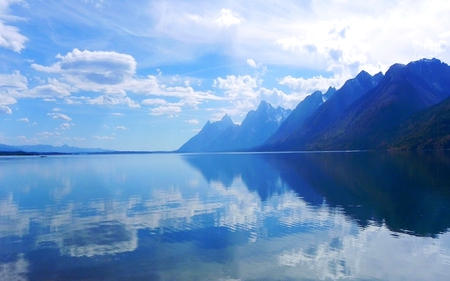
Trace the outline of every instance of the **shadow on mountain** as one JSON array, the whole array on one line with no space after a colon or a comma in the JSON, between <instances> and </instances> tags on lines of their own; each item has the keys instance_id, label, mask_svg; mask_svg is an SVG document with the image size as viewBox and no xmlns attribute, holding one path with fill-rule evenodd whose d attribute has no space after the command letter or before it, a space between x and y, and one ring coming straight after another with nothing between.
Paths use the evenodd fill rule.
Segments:
<instances>
[{"instance_id":1,"label":"shadow on mountain","mask_svg":"<svg viewBox=\"0 0 450 281\"><path fill-rule=\"evenodd\" d=\"M435 236L446 231L450 226L450 159L450 151L439 152L404 153L394 152L320 153L266 154L244 154L190 155L185 157L188 163L199 170L208 181L219 181L229 188L235 178L241 177L249 190L257 192L263 201L275 194L281 194L289 188L295 191L297 195L311 205L320 207L325 201L328 206L339 209L363 228L371 224L386 225L390 230L420 236Z\"/></svg>"}]
</instances>

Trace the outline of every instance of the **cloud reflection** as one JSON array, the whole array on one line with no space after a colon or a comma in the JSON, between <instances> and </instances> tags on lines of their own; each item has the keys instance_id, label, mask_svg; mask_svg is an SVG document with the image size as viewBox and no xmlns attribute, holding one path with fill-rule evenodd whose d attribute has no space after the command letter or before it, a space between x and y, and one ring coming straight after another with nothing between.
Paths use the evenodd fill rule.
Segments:
<instances>
[{"instance_id":1,"label":"cloud reflection","mask_svg":"<svg viewBox=\"0 0 450 281\"><path fill-rule=\"evenodd\" d=\"M26 260L35 253L47 253L53 249L58 251L61 259L59 266L65 268L65 257L92 258L89 262L95 263L99 257L115 256L128 257L120 271L125 275L125 265L142 266L147 265L148 274L177 271L181 276L194 268L204 268L205 273L220 272L219 268L226 268L228 273L218 277L245 280L254 278L281 279L362 279L419 280L423 277L417 268L428 268L427 277L437 279L448 274L446 269L450 263L450 235L446 233L434 233L433 238L393 231L394 226L374 216L363 225L357 221L369 212L378 212L364 196L345 201L331 192L333 186L345 194L353 185L328 175L317 176L323 163L335 168L336 156L324 158L309 156L295 157L251 155L236 157L197 156L213 158L207 159L174 155L146 156L137 155L112 158L63 158L47 159L45 163L31 160L21 164L22 177L18 179L15 165L0 163L2 174L0 184L4 187L0 193L0 256L12 256L11 261L1 261L1 269L23 277L24 272L36 269L36 259ZM340 169L344 169L353 158L341 155ZM16 274L10 264L21 263L23 270ZM441 195L440 205L445 203L445 195ZM151 250L151 255L137 254ZM405 163L393 157L394 163ZM398 265L406 270L399 272ZM444 179L434 178L437 183Z\"/></svg>"}]
</instances>

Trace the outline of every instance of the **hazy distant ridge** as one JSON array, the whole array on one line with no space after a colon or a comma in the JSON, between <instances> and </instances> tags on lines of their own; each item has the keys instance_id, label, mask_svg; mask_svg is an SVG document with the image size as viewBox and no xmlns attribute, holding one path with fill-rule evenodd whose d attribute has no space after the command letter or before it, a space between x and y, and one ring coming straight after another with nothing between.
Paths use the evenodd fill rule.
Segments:
<instances>
[{"instance_id":1,"label":"hazy distant ridge","mask_svg":"<svg viewBox=\"0 0 450 281\"><path fill-rule=\"evenodd\" d=\"M113 152L112 150L108 150L99 148L85 148L73 147L65 145L60 146L44 145L34 145L12 146L8 145L0 144L0 152L14 152L37 153L68 153L66 154L75 153L98 153Z\"/></svg>"}]
</instances>

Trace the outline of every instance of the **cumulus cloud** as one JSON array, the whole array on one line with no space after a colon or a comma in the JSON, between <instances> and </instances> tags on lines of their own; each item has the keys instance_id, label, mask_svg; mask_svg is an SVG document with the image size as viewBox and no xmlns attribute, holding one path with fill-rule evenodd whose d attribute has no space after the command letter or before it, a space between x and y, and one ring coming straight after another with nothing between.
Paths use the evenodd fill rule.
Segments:
<instances>
[{"instance_id":1,"label":"cumulus cloud","mask_svg":"<svg viewBox=\"0 0 450 281\"><path fill-rule=\"evenodd\" d=\"M71 95L69 91L65 88L61 87L57 87L56 85L49 84L47 85L37 86L30 90L29 93L29 97L38 98L61 98L66 97Z\"/></svg>"},{"instance_id":2,"label":"cumulus cloud","mask_svg":"<svg viewBox=\"0 0 450 281\"><path fill-rule=\"evenodd\" d=\"M257 66L256 62L252 59L247 59L246 61L248 65L252 67L253 68L257 68Z\"/></svg>"},{"instance_id":3,"label":"cumulus cloud","mask_svg":"<svg viewBox=\"0 0 450 281\"><path fill-rule=\"evenodd\" d=\"M12 110L8 107L4 105L1 105L0 103L0 113L8 114L12 114Z\"/></svg>"},{"instance_id":4,"label":"cumulus cloud","mask_svg":"<svg viewBox=\"0 0 450 281\"><path fill-rule=\"evenodd\" d=\"M26 77L22 75L21 74L20 72L16 70L11 74L0 74L0 88L2 91L7 90L15 90L20 91L27 90L28 88L27 83L28 85L28 81Z\"/></svg>"},{"instance_id":5,"label":"cumulus cloud","mask_svg":"<svg viewBox=\"0 0 450 281\"><path fill-rule=\"evenodd\" d=\"M136 72L136 62L132 56L115 52L93 51L75 49L65 55L57 55L56 57L59 61L49 66L35 64L31 65L35 70L62 75L59 79L52 79L48 85L37 86L30 91L35 97L58 98L66 98L66 103L71 104L84 102L88 104L109 106L124 105L133 108L140 108L139 103L128 97L128 93L151 96L179 98L178 107L188 106L195 107L204 101L221 99L210 92L195 91L186 80L177 79L183 86L179 85L169 86L158 80L163 77L150 75L146 77L137 77ZM98 97L88 97L83 99L71 97L71 93L82 91L101 93ZM164 99L160 98L146 99L140 104L150 106L168 105ZM170 83L175 82L171 79Z\"/></svg>"},{"instance_id":6,"label":"cumulus cloud","mask_svg":"<svg viewBox=\"0 0 450 281\"><path fill-rule=\"evenodd\" d=\"M70 87L54 79L49 79L49 84L37 86L31 89L32 90L28 89L28 79L19 72L19 71L15 71L11 74L0 74L0 105L4 106L17 103L17 99L32 98L41 98L47 101L56 101L56 98L61 98L71 96L69 91Z\"/></svg>"},{"instance_id":7,"label":"cumulus cloud","mask_svg":"<svg viewBox=\"0 0 450 281\"><path fill-rule=\"evenodd\" d=\"M27 84L28 84L27 78L25 76L21 75L19 71L15 71L11 74L0 74L0 106L2 106L1 112L6 113L12 113L11 109L7 105L15 104L17 102L17 98L21 97L25 95L28 88Z\"/></svg>"},{"instance_id":8,"label":"cumulus cloud","mask_svg":"<svg viewBox=\"0 0 450 281\"><path fill-rule=\"evenodd\" d=\"M414 47L418 53L430 53L435 55L436 56L444 52L449 49L449 45L446 40L441 39L437 41L432 40L429 38L427 38L423 40L416 40L412 43Z\"/></svg>"},{"instance_id":9,"label":"cumulus cloud","mask_svg":"<svg viewBox=\"0 0 450 281\"><path fill-rule=\"evenodd\" d=\"M20 118L16 120L20 122L25 122L26 123L30 122L28 118Z\"/></svg>"},{"instance_id":10,"label":"cumulus cloud","mask_svg":"<svg viewBox=\"0 0 450 281\"><path fill-rule=\"evenodd\" d=\"M256 78L249 75L240 76L230 75L225 78L218 77L218 78L214 80L213 86L219 89L224 91L226 97L231 99L240 98L255 98L255 93L253 89L259 86L260 81Z\"/></svg>"},{"instance_id":11,"label":"cumulus cloud","mask_svg":"<svg viewBox=\"0 0 450 281\"><path fill-rule=\"evenodd\" d=\"M64 56L59 54L56 56L60 61L50 66L44 66L36 64L31 65L35 70L52 73L59 73L63 75L68 79L80 86L81 83L93 83L103 85L113 85L121 83L127 78L135 74L136 66L136 62L132 56L111 51L93 51L73 49L73 51L68 53Z\"/></svg>"},{"instance_id":12,"label":"cumulus cloud","mask_svg":"<svg viewBox=\"0 0 450 281\"><path fill-rule=\"evenodd\" d=\"M93 140L94 139L101 140L115 140L115 138L111 136L106 136L92 135Z\"/></svg>"},{"instance_id":13,"label":"cumulus cloud","mask_svg":"<svg viewBox=\"0 0 450 281\"><path fill-rule=\"evenodd\" d=\"M199 124L199 121L196 119L191 119L189 120L185 120L186 123L193 124Z\"/></svg>"},{"instance_id":14,"label":"cumulus cloud","mask_svg":"<svg viewBox=\"0 0 450 281\"><path fill-rule=\"evenodd\" d=\"M128 129L124 126L115 126L114 129L117 130L126 130Z\"/></svg>"},{"instance_id":15,"label":"cumulus cloud","mask_svg":"<svg viewBox=\"0 0 450 281\"><path fill-rule=\"evenodd\" d=\"M46 140L53 137L58 137L62 135L58 132L53 132L45 131L43 132L42 132L35 134L38 138L42 140Z\"/></svg>"},{"instance_id":16,"label":"cumulus cloud","mask_svg":"<svg viewBox=\"0 0 450 281\"><path fill-rule=\"evenodd\" d=\"M151 106L156 105L166 105L168 102L166 100L162 99L145 99L140 103L143 105L147 105Z\"/></svg>"},{"instance_id":17,"label":"cumulus cloud","mask_svg":"<svg viewBox=\"0 0 450 281\"><path fill-rule=\"evenodd\" d=\"M97 105L113 106L118 105L123 105L127 106L131 108L140 108L140 105L136 102L132 100L128 97L123 97L119 96L115 97L106 95L105 95L100 96L95 98L85 100L88 104Z\"/></svg>"},{"instance_id":18,"label":"cumulus cloud","mask_svg":"<svg viewBox=\"0 0 450 281\"><path fill-rule=\"evenodd\" d=\"M216 20L220 27L229 27L233 25L239 25L241 22L241 20L237 14L228 9L223 8L220 12L220 17Z\"/></svg>"},{"instance_id":19,"label":"cumulus cloud","mask_svg":"<svg viewBox=\"0 0 450 281\"><path fill-rule=\"evenodd\" d=\"M330 87L340 88L346 80L347 80L351 77L334 76L329 78L321 76L316 76L306 79L301 77L297 78L293 77L289 75L279 79L279 84L287 86L304 97L318 90L324 92Z\"/></svg>"},{"instance_id":20,"label":"cumulus cloud","mask_svg":"<svg viewBox=\"0 0 450 281\"><path fill-rule=\"evenodd\" d=\"M295 92L287 94L280 90L275 88L269 89L262 86L262 79L258 78L258 73L254 76L247 75L241 76L230 75L225 78L217 77L212 86L223 92L226 101L228 101L229 105L215 110L217 112L213 113L212 120L219 120L226 114L236 117L244 117L248 111L256 109L260 102L264 100L270 103L274 106L281 106L285 108L294 108L306 95Z\"/></svg>"},{"instance_id":21,"label":"cumulus cloud","mask_svg":"<svg viewBox=\"0 0 450 281\"><path fill-rule=\"evenodd\" d=\"M178 113L179 113L182 111L181 107L177 106L170 105L166 106L159 106L150 110L150 115L159 115L168 114L172 115Z\"/></svg>"},{"instance_id":22,"label":"cumulus cloud","mask_svg":"<svg viewBox=\"0 0 450 281\"><path fill-rule=\"evenodd\" d=\"M64 114L58 113L48 113L47 115L52 117L54 119L58 119L67 121L71 121L72 120L71 118Z\"/></svg>"},{"instance_id":23,"label":"cumulus cloud","mask_svg":"<svg viewBox=\"0 0 450 281\"><path fill-rule=\"evenodd\" d=\"M18 53L25 48L25 42L29 39L21 34L18 28L14 26L6 24L6 19L18 19L15 17L11 17L8 13L8 9L10 5L16 3L20 3L20 0L3 0L0 4L0 47L11 50Z\"/></svg>"},{"instance_id":24,"label":"cumulus cloud","mask_svg":"<svg viewBox=\"0 0 450 281\"><path fill-rule=\"evenodd\" d=\"M66 122L62 124L58 127L58 129L63 130L67 130L71 128L71 127L75 124Z\"/></svg>"}]
</instances>

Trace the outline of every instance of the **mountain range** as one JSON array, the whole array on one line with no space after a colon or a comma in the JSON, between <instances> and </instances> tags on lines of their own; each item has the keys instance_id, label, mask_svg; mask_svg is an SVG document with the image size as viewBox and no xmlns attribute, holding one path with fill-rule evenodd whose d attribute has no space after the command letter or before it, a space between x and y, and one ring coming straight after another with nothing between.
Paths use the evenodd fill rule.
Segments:
<instances>
[{"instance_id":1,"label":"mountain range","mask_svg":"<svg viewBox=\"0 0 450 281\"><path fill-rule=\"evenodd\" d=\"M244 151L263 144L269 137L275 133L291 112L291 110L287 110L281 107L274 108L269 103L262 101L256 110L249 111L240 125L234 124L230 117L226 114L221 120L212 123L208 121L200 132L178 149L178 152L201 152L234 151Z\"/></svg>"},{"instance_id":2,"label":"mountain range","mask_svg":"<svg viewBox=\"0 0 450 281\"><path fill-rule=\"evenodd\" d=\"M269 103L262 102L256 111L249 112L241 125L235 125L227 115L220 121L206 124L201 131L178 150L180 152L235 151L249 150L254 151L310 151L404 149L445 149L450 147L450 67L437 59L423 59L406 64L393 64L383 76L381 72L372 76L363 70L354 78L350 79L339 89L329 88L325 94L317 91L306 97L292 112L279 107L275 110ZM211 134L211 127L220 127L222 130L214 130Z\"/></svg>"},{"instance_id":3,"label":"mountain range","mask_svg":"<svg viewBox=\"0 0 450 281\"><path fill-rule=\"evenodd\" d=\"M31 145L13 146L2 144L0 144L0 152L3 154L38 154L53 153L64 154L95 153L103 153L112 152L111 150L107 150L99 148L85 148L73 147L65 145L60 146L44 145Z\"/></svg>"}]
</instances>

